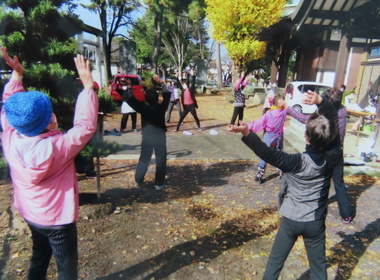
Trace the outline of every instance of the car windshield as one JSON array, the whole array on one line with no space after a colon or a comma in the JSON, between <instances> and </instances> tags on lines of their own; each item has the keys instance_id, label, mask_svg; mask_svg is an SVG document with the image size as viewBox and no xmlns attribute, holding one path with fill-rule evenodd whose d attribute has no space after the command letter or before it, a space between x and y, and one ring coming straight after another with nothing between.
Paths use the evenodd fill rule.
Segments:
<instances>
[{"instance_id":1,"label":"car windshield","mask_svg":"<svg viewBox=\"0 0 380 280\"><path fill-rule=\"evenodd\" d=\"M118 77L117 79L116 77L116 82L120 82L118 81L122 78L130 79L132 83L132 87L134 85L140 85L140 83L138 79L137 78L127 77Z\"/></svg>"},{"instance_id":2,"label":"car windshield","mask_svg":"<svg viewBox=\"0 0 380 280\"><path fill-rule=\"evenodd\" d=\"M318 92L317 93L321 95L322 94L327 90L331 88L330 87L324 86L318 86Z\"/></svg>"},{"instance_id":3,"label":"car windshield","mask_svg":"<svg viewBox=\"0 0 380 280\"><path fill-rule=\"evenodd\" d=\"M311 91L318 93L319 95L324 93L325 91L326 90L330 88L331 87L326 86L314 85L309 84L299 85L298 90L303 93L304 93L310 90Z\"/></svg>"},{"instance_id":4,"label":"car windshield","mask_svg":"<svg viewBox=\"0 0 380 280\"><path fill-rule=\"evenodd\" d=\"M310 91L308 90L315 92L316 92L317 87L316 85L304 84L305 85L300 85L298 88L301 93L304 93Z\"/></svg>"}]
</instances>

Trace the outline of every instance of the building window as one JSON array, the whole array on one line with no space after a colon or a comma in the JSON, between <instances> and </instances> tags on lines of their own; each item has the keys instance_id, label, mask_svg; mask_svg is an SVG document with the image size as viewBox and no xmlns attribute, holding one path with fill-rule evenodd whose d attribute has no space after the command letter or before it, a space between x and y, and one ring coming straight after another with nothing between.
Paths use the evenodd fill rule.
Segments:
<instances>
[{"instance_id":1,"label":"building window","mask_svg":"<svg viewBox=\"0 0 380 280\"><path fill-rule=\"evenodd\" d=\"M380 46L376 46L378 47L374 47L370 48L369 57L371 59L379 59L380 57Z\"/></svg>"}]
</instances>

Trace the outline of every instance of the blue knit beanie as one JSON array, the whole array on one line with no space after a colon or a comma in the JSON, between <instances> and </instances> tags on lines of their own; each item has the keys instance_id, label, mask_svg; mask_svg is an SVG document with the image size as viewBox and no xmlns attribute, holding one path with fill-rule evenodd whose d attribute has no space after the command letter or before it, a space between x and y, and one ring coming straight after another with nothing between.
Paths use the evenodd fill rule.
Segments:
<instances>
[{"instance_id":1,"label":"blue knit beanie","mask_svg":"<svg viewBox=\"0 0 380 280\"><path fill-rule=\"evenodd\" d=\"M22 92L16 93L9 97L4 104L5 115L10 125L20 133L29 136L36 136L45 130L50 122L53 113L51 101L47 95L37 91L30 91L26 92Z\"/></svg>"}]
</instances>

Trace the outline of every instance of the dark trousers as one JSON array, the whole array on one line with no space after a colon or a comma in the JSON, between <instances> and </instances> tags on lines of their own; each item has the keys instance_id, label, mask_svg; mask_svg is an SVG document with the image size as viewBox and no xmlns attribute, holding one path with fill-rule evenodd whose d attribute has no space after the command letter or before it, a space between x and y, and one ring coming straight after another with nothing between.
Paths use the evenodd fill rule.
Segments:
<instances>
[{"instance_id":1,"label":"dark trousers","mask_svg":"<svg viewBox=\"0 0 380 280\"><path fill-rule=\"evenodd\" d=\"M310 267L311 275L311 279L318 279L320 280L327 279L327 269L325 251L325 219L311 222L300 222L294 221L283 216L271 251L269 256L264 275L263 280L273 280L277 279L283 267L284 263L298 236L303 236L305 246Z\"/></svg>"},{"instance_id":2,"label":"dark trousers","mask_svg":"<svg viewBox=\"0 0 380 280\"><path fill-rule=\"evenodd\" d=\"M340 216L344 219L353 215L351 207L350 202L346 188L343 177L344 173L343 172L344 167L343 156L343 149L337 148L330 151L329 150L329 154L331 154L331 158L334 159L334 167L332 177L337 199Z\"/></svg>"},{"instance_id":3,"label":"dark trousers","mask_svg":"<svg viewBox=\"0 0 380 280\"><path fill-rule=\"evenodd\" d=\"M121 121L120 131L121 130L125 130L127 126L127 123L129 115L131 116L132 124L132 130L136 129L137 113L135 112L133 113L129 113L123 114Z\"/></svg>"},{"instance_id":4,"label":"dark trousers","mask_svg":"<svg viewBox=\"0 0 380 280\"><path fill-rule=\"evenodd\" d=\"M166 135L164 130L160 128L150 125L148 125L142 128L142 135L141 152L138 164L136 169L135 182L142 183L146 174L154 149L156 161L155 184L156 185L160 186L164 185L166 173L166 162L167 156L166 139Z\"/></svg>"},{"instance_id":5,"label":"dark trousers","mask_svg":"<svg viewBox=\"0 0 380 280\"><path fill-rule=\"evenodd\" d=\"M178 122L177 127L176 129L178 130L185 117L186 117L189 112L191 113L196 122L198 128L200 128L200 122L197 116L196 110L194 104L190 104L192 105L184 105L183 111L181 115L180 120Z\"/></svg>"},{"instance_id":6,"label":"dark trousers","mask_svg":"<svg viewBox=\"0 0 380 280\"><path fill-rule=\"evenodd\" d=\"M179 116L180 118L182 113L182 112L180 103L178 102L170 102L168 106L168 111L166 116L166 120L165 120L167 123L170 122L170 119L172 111L174 106L176 106Z\"/></svg>"},{"instance_id":7,"label":"dark trousers","mask_svg":"<svg viewBox=\"0 0 380 280\"><path fill-rule=\"evenodd\" d=\"M244 112L244 107L234 107L234 109L230 124L234 125L237 117L238 117L238 121L243 120ZM239 122L238 123L239 126Z\"/></svg>"},{"instance_id":8,"label":"dark trousers","mask_svg":"<svg viewBox=\"0 0 380 280\"><path fill-rule=\"evenodd\" d=\"M29 269L28 280L45 280L50 260L52 255L55 257L58 270L58 280L70 280L77 279L78 250L77 247L77 230L76 223L73 223L61 226L50 226L48 227L35 224L27 221L32 234L33 248L33 252Z\"/></svg>"}]
</instances>

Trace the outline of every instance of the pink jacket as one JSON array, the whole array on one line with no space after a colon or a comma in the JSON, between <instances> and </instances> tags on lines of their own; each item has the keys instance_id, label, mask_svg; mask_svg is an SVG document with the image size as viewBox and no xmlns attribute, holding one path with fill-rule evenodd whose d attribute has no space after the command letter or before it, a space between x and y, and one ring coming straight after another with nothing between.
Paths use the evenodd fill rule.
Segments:
<instances>
[{"instance_id":1,"label":"pink jacket","mask_svg":"<svg viewBox=\"0 0 380 280\"><path fill-rule=\"evenodd\" d=\"M247 76L246 78L243 82L243 77L240 77L236 83L235 87L235 91L238 91L240 89L240 85L243 85L245 88L249 82L250 79Z\"/></svg>"},{"instance_id":2,"label":"pink jacket","mask_svg":"<svg viewBox=\"0 0 380 280\"><path fill-rule=\"evenodd\" d=\"M275 109L273 110L267 111L266 113L255 121L248 124L248 127L251 131L256 133L264 129L265 129L266 132L271 133L275 132L276 125L281 121L285 120L286 116L286 110L282 109ZM284 122L283 122L278 131L279 134L283 134L283 132ZM269 113L270 113L271 111L272 117L271 117Z\"/></svg>"},{"instance_id":3,"label":"pink jacket","mask_svg":"<svg viewBox=\"0 0 380 280\"><path fill-rule=\"evenodd\" d=\"M83 90L78 97L75 111L74 126L65 134L58 130L52 130L34 137L28 137L19 134L8 123L3 109L1 113L1 120L3 128L2 143L5 157L9 163L14 191L14 206L25 219L37 224L48 226L70 224L78 219L79 203L78 183L74 161L75 157L90 139L96 130L98 110L98 99L96 93L91 90ZM11 79L4 88L3 102L14 93L24 91L22 82Z\"/></svg>"}]
</instances>

